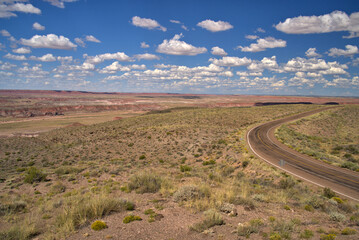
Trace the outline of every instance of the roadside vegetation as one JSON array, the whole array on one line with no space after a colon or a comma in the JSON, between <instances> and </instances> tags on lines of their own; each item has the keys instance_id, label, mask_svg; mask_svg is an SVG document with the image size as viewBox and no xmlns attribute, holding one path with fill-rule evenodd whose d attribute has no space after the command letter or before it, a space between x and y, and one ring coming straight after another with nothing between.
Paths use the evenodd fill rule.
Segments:
<instances>
[{"instance_id":1,"label":"roadside vegetation","mask_svg":"<svg viewBox=\"0 0 359 240\"><path fill-rule=\"evenodd\" d=\"M324 190L304 183L273 168L258 159L248 151L245 138L247 130L259 123L317 108L322 106L288 106L283 105L251 108L198 108L177 109L166 112L155 113L88 126L60 129L41 134L35 138L24 138L16 137L0 139L0 239L30 239L34 237L41 239L89 239L124 238L136 231L139 239L153 234L154 238L163 239L158 229L164 229L174 235L184 231L187 235L178 235L178 239L192 238L197 239L244 239L325 239L334 236L338 239L352 239L357 237L359 222L359 208L355 203L338 197L329 189ZM177 221L181 216L186 218Z\"/></svg>"},{"instance_id":2,"label":"roadside vegetation","mask_svg":"<svg viewBox=\"0 0 359 240\"><path fill-rule=\"evenodd\" d=\"M283 143L298 151L330 164L338 166L359 172L359 106L344 106L342 107L328 110L282 126L277 130L276 135Z\"/></svg>"}]
</instances>

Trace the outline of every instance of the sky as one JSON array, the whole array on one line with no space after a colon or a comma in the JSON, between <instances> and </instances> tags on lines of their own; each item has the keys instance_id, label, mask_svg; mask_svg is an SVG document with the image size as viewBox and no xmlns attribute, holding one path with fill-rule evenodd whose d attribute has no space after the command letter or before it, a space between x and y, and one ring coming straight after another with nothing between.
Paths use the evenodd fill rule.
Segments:
<instances>
[{"instance_id":1,"label":"sky","mask_svg":"<svg viewBox=\"0 0 359 240\"><path fill-rule=\"evenodd\" d=\"M223 0L219 1L205 0L183 0L179 1L163 0L105 0L0 0L0 89L67 90L110 92L159 92L164 93L299 95L336 96L359 96L359 2L355 0L271 0Z\"/></svg>"}]
</instances>

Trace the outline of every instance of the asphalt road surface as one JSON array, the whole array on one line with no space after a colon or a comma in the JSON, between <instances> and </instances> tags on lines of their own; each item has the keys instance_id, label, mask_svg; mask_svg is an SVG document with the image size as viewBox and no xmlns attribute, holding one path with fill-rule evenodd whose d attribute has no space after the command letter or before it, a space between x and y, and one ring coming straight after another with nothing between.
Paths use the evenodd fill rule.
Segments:
<instances>
[{"instance_id":1,"label":"asphalt road surface","mask_svg":"<svg viewBox=\"0 0 359 240\"><path fill-rule=\"evenodd\" d=\"M269 122L253 128L247 134L247 141L251 149L259 158L274 166L306 181L321 187L328 187L340 195L359 202L359 173L346 169L330 165L303 154L299 153L279 142L274 135L275 129L284 123L296 120L328 109L333 107L328 107L330 108L319 109L307 112L277 120Z\"/></svg>"}]
</instances>

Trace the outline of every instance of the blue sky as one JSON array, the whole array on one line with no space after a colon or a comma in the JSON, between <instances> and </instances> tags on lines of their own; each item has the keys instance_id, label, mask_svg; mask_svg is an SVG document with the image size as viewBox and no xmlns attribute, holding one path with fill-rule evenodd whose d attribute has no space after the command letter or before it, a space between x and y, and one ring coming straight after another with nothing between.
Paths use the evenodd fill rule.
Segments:
<instances>
[{"instance_id":1,"label":"blue sky","mask_svg":"<svg viewBox=\"0 0 359 240\"><path fill-rule=\"evenodd\" d=\"M261 1L228 1L169 1L67 0L0 0L0 89L40 89L133 92L205 93L216 94L260 94L293 95L359 96L359 4L357 0L327 1Z\"/></svg>"}]
</instances>

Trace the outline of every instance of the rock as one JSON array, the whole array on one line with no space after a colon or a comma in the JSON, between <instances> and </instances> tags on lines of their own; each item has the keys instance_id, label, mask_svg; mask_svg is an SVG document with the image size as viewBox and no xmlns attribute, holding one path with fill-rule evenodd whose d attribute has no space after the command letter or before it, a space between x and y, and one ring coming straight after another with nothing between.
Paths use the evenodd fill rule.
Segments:
<instances>
[{"instance_id":1,"label":"rock","mask_svg":"<svg viewBox=\"0 0 359 240\"><path fill-rule=\"evenodd\" d=\"M235 212L233 211L237 212L235 208L234 204L227 203L223 203L220 207L219 209L221 212L228 213Z\"/></svg>"},{"instance_id":2,"label":"rock","mask_svg":"<svg viewBox=\"0 0 359 240\"><path fill-rule=\"evenodd\" d=\"M86 237L90 236L90 234L88 233L84 233L83 236Z\"/></svg>"}]
</instances>

